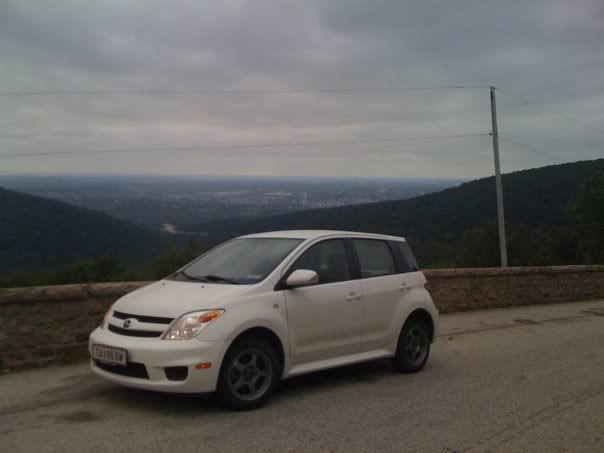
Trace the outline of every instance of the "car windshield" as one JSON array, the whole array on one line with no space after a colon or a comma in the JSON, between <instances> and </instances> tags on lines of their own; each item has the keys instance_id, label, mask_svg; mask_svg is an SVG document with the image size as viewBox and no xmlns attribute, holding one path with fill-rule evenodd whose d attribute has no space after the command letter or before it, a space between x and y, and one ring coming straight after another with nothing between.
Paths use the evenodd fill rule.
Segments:
<instances>
[{"instance_id":1,"label":"car windshield","mask_svg":"<svg viewBox=\"0 0 604 453\"><path fill-rule=\"evenodd\" d=\"M253 284L261 281L296 247L303 241L302 239L282 238L242 238L232 240L221 245L203 255L187 266L168 278L186 281L198 281L231 284Z\"/></svg>"}]
</instances>

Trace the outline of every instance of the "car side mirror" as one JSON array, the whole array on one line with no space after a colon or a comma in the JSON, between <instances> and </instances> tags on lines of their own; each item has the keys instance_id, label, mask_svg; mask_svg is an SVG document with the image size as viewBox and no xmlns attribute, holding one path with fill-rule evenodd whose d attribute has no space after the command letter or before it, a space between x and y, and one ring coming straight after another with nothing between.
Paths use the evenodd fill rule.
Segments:
<instances>
[{"instance_id":1,"label":"car side mirror","mask_svg":"<svg viewBox=\"0 0 604 453\"><path fill-rule=\"evenodd\" d=\"M319 277L316 271L302 269L298 269L293 272L287 279L285 283L288 288L296 288L310 286L319 283Z\"/></svg>"}]
</instances>

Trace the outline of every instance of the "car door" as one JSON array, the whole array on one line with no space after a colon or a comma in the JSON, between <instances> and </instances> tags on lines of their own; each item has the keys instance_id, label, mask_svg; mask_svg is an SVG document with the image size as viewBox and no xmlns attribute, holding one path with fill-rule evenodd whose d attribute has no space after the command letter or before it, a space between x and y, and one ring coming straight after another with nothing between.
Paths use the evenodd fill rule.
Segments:
<instances>
[{"instance_id":1,"label":"car door","mask_svg":"<svg viewBox=\"0 0 604 453\"><path fill-rule=\"evenodd\" d=\"M360 352L363 314L361 286L358 280L354 280L348 251L343 239L328 239L313 245L305 251L284 274L284 279L296 269L314 270L319 275L319 283L312 286L285 290L292 364L303 364Z\"/></svg>"},{"instance_id":2,"label":"car door","mask_svg":"<svg viewBox=\"0 0 604 453\"><path fill-rule=\"evenodd\" d=\"M362 340L362 351L367 351L386 348L400 331L402 319L400 319L401 304L405 304L409 294L408 289L413 286L413 278L407 273L400 273L397 267L398 252L388 241L373 239L353 239L352 241L359 265L363 295L364 313L364 320Z\"/></svg>"}]
</instances>

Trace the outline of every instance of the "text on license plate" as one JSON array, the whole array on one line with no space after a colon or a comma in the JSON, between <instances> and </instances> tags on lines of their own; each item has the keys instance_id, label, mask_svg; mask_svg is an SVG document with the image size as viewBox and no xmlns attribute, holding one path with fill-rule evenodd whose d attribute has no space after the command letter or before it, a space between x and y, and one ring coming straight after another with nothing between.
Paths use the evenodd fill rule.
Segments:
<instances>
[{"instance_id":1,"label":"text on license plate","mask_svg":"<svg viewBox=\"0 0 604 453\"><path fill-rule=\"evenodd\" d=\"M94 344L92 347L92 358L98 361L114 365L127 366L127 351L123 349Z\"/></svg>"}]
</instances>

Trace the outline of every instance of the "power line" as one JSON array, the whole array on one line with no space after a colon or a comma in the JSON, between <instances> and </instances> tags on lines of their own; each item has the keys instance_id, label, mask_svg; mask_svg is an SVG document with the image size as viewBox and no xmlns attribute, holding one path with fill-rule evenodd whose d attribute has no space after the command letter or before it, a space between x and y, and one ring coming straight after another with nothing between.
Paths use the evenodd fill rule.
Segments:
<instances>
[{"instance_id":1,"label":"power line","mask_svg":"<svg viewBox=\"0 0 604 453\"><path fill-rule=\"evenodd\" d=\"M582 120L554 109L546 105L530 99L509 92L500 88L494 87L498 91L508 96L525 103L539 108L547 112L558 115L566 119L574 122L585 127L597 132L604 134L604 130L596 127Z\"/></svg>"},{"instance_id":2,"label":"power line","mask_svg":"<svg viewBox=\"0 0 604 453\"><path fill-rule=\"evenodd\" d=\"M445 139L455 139L473 137L490 136L490 133L467 133L463 134L440 135L426 136L414 136L379 139L351 140L343 140L285 143L257 144L221 145L205 145L181 147L136 148L97 149L83 150L43 151L0 153L0 158L7 157L16 157L58 155L86 154L107 153L146 153L150 152L187 151L220 150L251 149L273 148L280 147L293 147L324 146L346 144L364 144L393 143L407 141L436 140Z\"/></svg>"},{"instance_id":3,"label":"power line","mask_svg":"<svg viewBox=\"0 0 604 453\"><path fill-rule=\"evenodd\" d=\"M503 136L499 133L499 138L503 141L511 144L525 149L537 154L547 157L552 157L556 159L561 162L567 162L566 160L554 154L525 144L517 141L514 139L508 138L507 136Z\"/></svg>"},{"instance_id":4,"label":"power line","mask_svg":"<svg viewBox=\"0 0 604 453\"><path fill-rule=\"evenodd\" d=\"M6 91L0 92L0 96L8 97L33 96L88 96L111 95L137 95L158 94L173 95L196 94L218 95L225 94L229 95L246 94L283 94L306 93L341 93L364 92L386 92L409 91L451 90L460 89L472 89L489 88L489 85L443 85L441 86L419 86L385 87L329 88L307 89L260 89L238 90L204 89L186 89L182 90L172 89L148 89L100 90L43 90L21 91Z\"/></svg>"}]
</instances>

